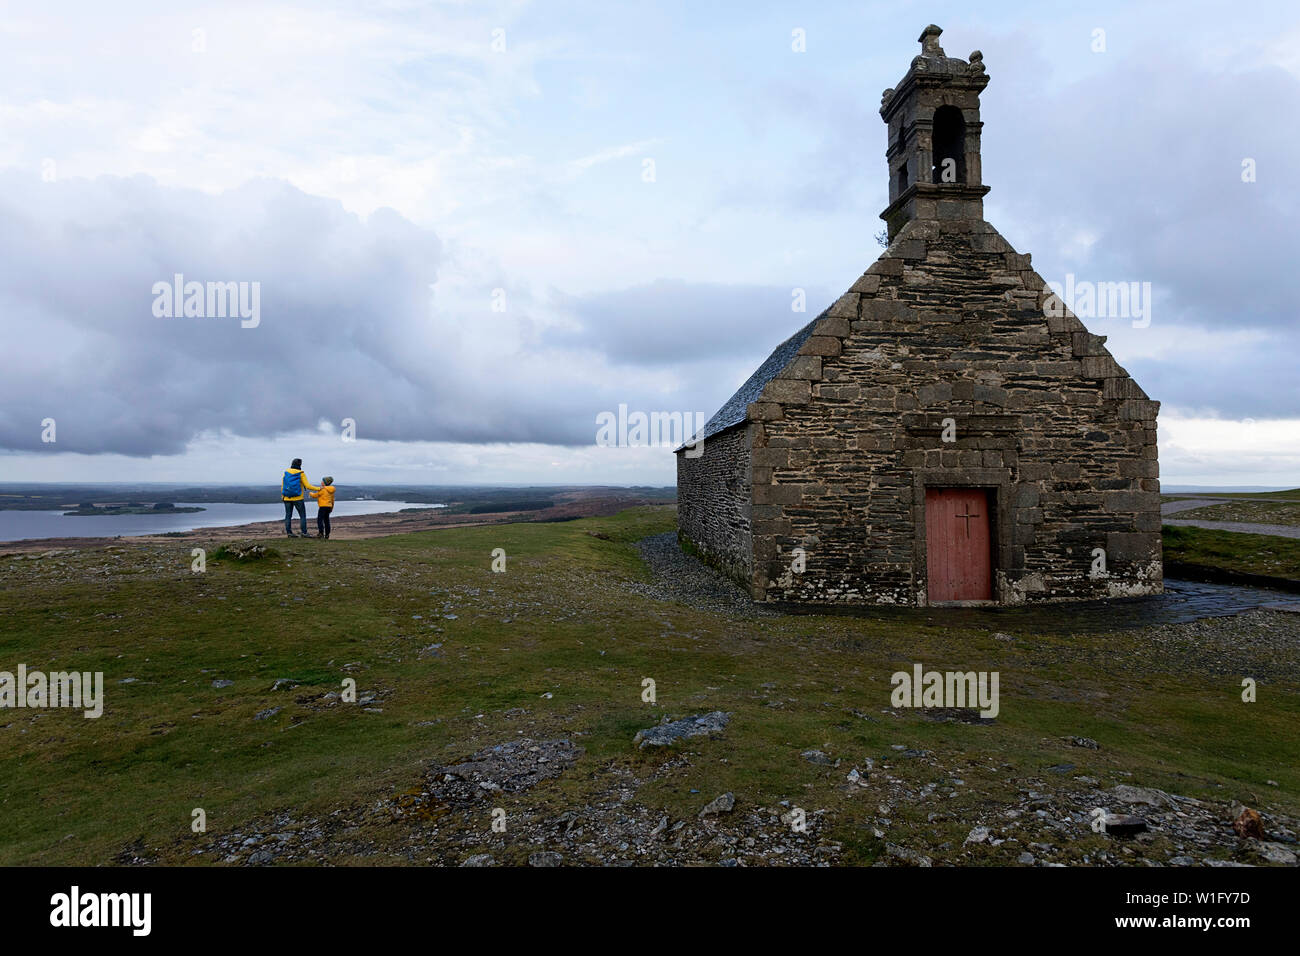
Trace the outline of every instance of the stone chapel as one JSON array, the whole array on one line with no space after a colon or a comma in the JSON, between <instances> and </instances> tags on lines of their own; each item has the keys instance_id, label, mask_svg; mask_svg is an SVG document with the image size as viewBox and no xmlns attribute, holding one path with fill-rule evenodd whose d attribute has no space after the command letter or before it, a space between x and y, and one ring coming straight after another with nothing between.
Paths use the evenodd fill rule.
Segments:
<instances>
[{"instance_id":1,"label":"stone chapel","mask_svg":"<svg viewBox=\"0 0 1300 956\"><path fill-rule=\"evenodd\" d=\"M780 345L677 455L679 536L684 544L743 584L756 600L820 604L940 605L1078 600L1159 593L1163 589L1156 420L1158 407L1046 285L1030 264L983 217L980 97L989 80L979 50L965 60L945 55L933 24L920 37L922 48L898 86L885 90L879 112L888 130L888 248L834 304Z\"/></svg>"}]
</instances>

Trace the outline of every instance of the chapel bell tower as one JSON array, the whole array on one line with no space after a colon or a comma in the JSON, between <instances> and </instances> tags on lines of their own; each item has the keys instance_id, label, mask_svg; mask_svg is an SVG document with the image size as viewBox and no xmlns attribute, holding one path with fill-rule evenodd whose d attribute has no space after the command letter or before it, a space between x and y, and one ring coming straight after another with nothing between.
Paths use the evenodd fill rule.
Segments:
<instances>
[{"instance_id":1,"label":"chapel bell tower","mask_svg":"<svg viewBox=\"0 0 1300 956\"><path fill-rule=\"evenodd\" d=\"M883 91L880 113L888 128L889 207L882 213L891 240L903 224L914 219L983 219L982 197L988 192L981 179L979 95L989 81L979 50L972 52L968 61L947 56L939 45L940 27L930 24L919 37L922 49L897 87Z\"/></svg>"}]
</instances>

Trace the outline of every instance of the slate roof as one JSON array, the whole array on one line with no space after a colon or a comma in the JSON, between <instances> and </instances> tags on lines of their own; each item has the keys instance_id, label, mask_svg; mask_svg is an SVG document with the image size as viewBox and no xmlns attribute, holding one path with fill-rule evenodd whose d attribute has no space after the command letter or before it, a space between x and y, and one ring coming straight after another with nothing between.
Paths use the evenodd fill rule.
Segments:
<instances>
[{"instance_id":1,"label":"slate roof","mask_svg":"<svg viewBox=\"0 0 1300 956\"><path fill-rule=\"evenodd\" d=\"M746 421L748 405L758 400L765 386L774 378L794 359L820 319L828 313L827 309L778 346L750 377L707 422L701 431L677 451L695 442L709 438Z\"/></svg>"}]
</instances>

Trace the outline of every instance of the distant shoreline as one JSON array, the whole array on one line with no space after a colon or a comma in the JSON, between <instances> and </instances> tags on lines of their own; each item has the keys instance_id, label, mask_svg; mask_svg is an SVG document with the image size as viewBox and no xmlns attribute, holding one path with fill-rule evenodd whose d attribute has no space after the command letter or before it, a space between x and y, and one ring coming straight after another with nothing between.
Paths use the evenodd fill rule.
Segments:
<instances>
[{"instance_id":1,"label":"distant shoreline","mask_svg":"<svg viewBox=\"0 0 1300 956\"><path fill-rule=\"evenodd\" d=\"M358 539L458 527L524 522L555 522L615 513L629 507L672 504L637 494L596 495L568 498L545 510L510 511L488 514L455 513L450 508L415 508L408 501L406 509L333 516L334 540ZM206 547L213 541L261 541L283 538L285 534L283 520L277 517L227 525L217 525L174 531L143 534L74 537L48 536L0 540L0 558L18 554L63 549L101 549L107 547L164 545L185 548L195 544Z\"/></svg>"},{"instance_id":2,"label":"distant shoreline","mask_svg":"<svg viewBox=\"0 0 1300 956\"><path fill-rule=\"evenodd\" d=\"M206 508L193 506L183 507L169 506L165 508L141 506L127 506L125 507L103 507L81 508L62 512L63 516L101 516L124 515L164 515L203 512Z\"/></svg>"}]
</instances>

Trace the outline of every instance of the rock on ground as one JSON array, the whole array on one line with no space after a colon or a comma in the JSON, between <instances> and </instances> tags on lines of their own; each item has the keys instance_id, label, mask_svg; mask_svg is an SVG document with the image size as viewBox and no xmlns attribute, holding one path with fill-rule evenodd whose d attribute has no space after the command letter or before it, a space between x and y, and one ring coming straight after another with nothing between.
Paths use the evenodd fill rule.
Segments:
<instances>
[{"instance_id":1,"label":"rock on ground","mask_svg":"<svg viewBox=\"0 0 1300 956\"><path fill-rule=\"evenodd\" d=\"M670 746L681 740L721 732L729 722L731 714L719 710L707 714L671 721L666 716L659 726L638 731L632 742L641 749Z\"/></svg>"},{"instance_id":2,"label":"rock on ground","mask_svg":"<svg viewBox=\"0 0 1300 956\"><path fill-rule=\"evenodd\" d=\"M699 818L724 813L729 813L735 808L735 800L734 796L730 791L719 796L705 806L699 813Z\"/></svg>"},{"instance_id":3,"label":"rock on ground","mask_svg":"<svg viewBox=\"0 0 1300 956\"><path fill-rule=\"evenodd\" d=\"M483 749L464 761L435 768L429 776L431 794L440 801L451 804L475 801L495 791L516 792L530 788L543 780L559 776L572 764L583 751L569 739L535 740L525 738Z\"/></svg>"}]
</instances>

